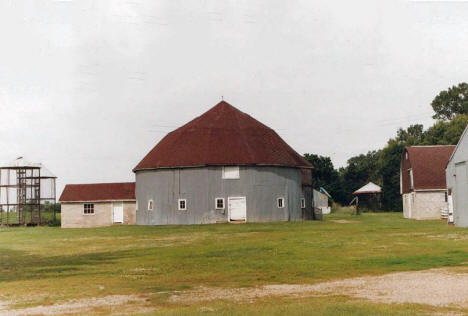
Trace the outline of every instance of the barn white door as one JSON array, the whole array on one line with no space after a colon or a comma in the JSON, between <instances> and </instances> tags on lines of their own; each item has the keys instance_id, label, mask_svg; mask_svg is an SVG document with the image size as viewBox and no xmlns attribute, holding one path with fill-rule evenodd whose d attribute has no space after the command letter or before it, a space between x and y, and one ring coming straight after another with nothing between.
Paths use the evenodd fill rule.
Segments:
<instances>
[{"instance_id":1,"label":"barn white door","mask_svg":"<svg viewBox=\"0 0 468 316\"><path fill-rule=\"evenodd\" d=\"M230 197L228 198L228 202L230 221L245 221L246 219L246 198L244 197Z\"/></svg>"},{"instance_id":2,"label":"barn white door","mask_svg":"<svg viewBox=\"0 0 468 316\"><path fill-rule=\"evenodd\" d=\"M412 194L410 193L411 194L407 194L407 200L408 214L408 218L412 218Z\"/></svg>"},{"instance_id":3,"label":"barn white door","mask_svg":"<svg viewBox=\"0 0 468 316\"><path fill-rule=\"evenodd\" d=\"M123 203L121 202L115 202L117 203L113 203L113 222L116 223L123 223Z\"/></svg>"}]
</instances>

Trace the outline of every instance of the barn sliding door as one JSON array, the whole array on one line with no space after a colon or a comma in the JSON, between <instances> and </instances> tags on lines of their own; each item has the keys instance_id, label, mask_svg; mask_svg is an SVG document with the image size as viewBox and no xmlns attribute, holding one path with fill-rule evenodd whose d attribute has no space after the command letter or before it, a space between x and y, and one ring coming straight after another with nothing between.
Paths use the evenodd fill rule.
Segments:
<instances>
[{"instance_id":1,"label":"barn sliding door","mask_svg":"<svg viewBox=\"0 0 468 316\"><path fill-rule=\"evenodd\" d=\"M229 220L232 221L245 221L246 219L246 198L244 197L229 197L228 200L229 216Z\"/></svg>"}]
</instances>

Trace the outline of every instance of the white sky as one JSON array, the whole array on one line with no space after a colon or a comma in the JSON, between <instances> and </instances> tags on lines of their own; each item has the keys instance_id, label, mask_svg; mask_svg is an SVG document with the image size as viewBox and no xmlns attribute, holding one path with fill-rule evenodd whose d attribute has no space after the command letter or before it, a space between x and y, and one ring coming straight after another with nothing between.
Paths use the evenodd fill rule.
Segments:
<instances>
[{"instance_id":1,"label":"white sky","mask_svg":"<svg viewBox=\"0 0 468 316\"><path fill-rule=\"evenodd\" d=\"M440 90L468 79L468 2L400 1L244 1L198 0L194 1L112 0L87 1L3 0L0 5L0 161L7 162L21 155L32 161L42 162L59 177L59 194L65 183L128 181L135 179L131 170L166 133L201 114L220 101L221 97L274 129L297 151L331 156L336 166L343 166L348 158L384 146L387 140L395 135L397 128L415 123L432 124L430 102Z\"/></svg>"}]
</instances>

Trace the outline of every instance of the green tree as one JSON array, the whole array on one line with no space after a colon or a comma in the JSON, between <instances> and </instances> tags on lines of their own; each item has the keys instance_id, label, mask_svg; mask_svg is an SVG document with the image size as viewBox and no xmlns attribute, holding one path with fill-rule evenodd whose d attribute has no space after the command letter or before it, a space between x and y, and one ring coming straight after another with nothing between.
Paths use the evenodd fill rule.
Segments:
<instances>
[{"instance_id":1,"label":"green tree","mask_svg":"<svg viewBox=\"0 0 468 316\"><path fill-rule=\"evenodd\" d=\"M406 145L406 143L396 139L390 139L382 151L378 163L378 173L382 181L382 195L381 200L383 209L389 211L402 211L402 201L400 193L400 166L402 154Z\"/></svg>"},{"instance_id":2,"label":"green tree","mask_svg":"<svg viewBox=\"0 0 468 316\"><path fill-rule=\"evenodd\" d=\"M466 114L459 114L451 121L449 123L446 131L444 134L444 138L443 138L445 143L448 144L456 145L458 142L465 129L468 124L468 115Z\"/></svg>"},{"instance_id":3,"label":"green tree","mask_svg":"<svg viewBox=\"0 0 468 316\"><path fill-rule=\"evenodd\" d=\"M432 102L431 105L435 113L433 118L441 120L451 120L458 114L468 114L468 83L462 82L456 86L452 86L452 87L440 92L435 98Z\"/></svg>"},{"instance_id":4,"label":"green tree","mask_svg":"<svg viewBox=\"0 0 468 316\"><path fill-rule=\"evenodd\" d=\"M424 128L422 124L413 124L415 125L411 125L405 130L401 128L397 131L397 139L399 142L403 142L409 145L414 145L419 144L423 141L424 135Z\"/></svg>"},{"instance_id":5,"label":"green tree","mask_svg":"<svg viewBox=\"0 0 468 316\"><path fill-rule=\"evenodd\" d=\"M456 145L459 140L461 135L465 129L468 124L468 115L464 114L458 114L450 121L438 121L424 133L422 145Z\"/></svg>"},{"instance_id":6,"label":"green tree","mask_svg":"<svg viewBox=\"0 0 468 316\"><path fill-rule=\"evenodd\" d=\"M338 171L334 167L330 157L321 156L307 153L303 156L315 167L312 171L312 176L313 184L314 188L318 190L320 187L324 187L331 195L334 200L340 202L343 200L343 194L340 176Z\"/></svg>"}]
</instances>

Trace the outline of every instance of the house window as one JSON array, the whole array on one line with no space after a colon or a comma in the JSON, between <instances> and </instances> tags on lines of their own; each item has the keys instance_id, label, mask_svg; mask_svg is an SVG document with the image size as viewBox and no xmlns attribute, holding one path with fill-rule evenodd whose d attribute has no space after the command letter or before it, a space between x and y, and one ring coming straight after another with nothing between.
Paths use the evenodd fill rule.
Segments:
<instances>
[{"instance_id":1,"label":"house window","mask_svg":"<svg viewBox=\"0 0 468 316\"><path fill-rule=\"evenodd\" d=\"M148 203L148 210L151 211L153 210L153 200L149 200Z\"/></svg>"},{"instance_id":2,"label":"house window","mask_svg":"<svg viewBox=\"0 0 468 316\"><path fill-rule=\"evenodd\" d=\"M225 208L224 203L225 199L224 201L224 198L216 198L216 202L215 200L216 205L216 209L221 210L223 210Z\"/></svg>"},{"instance_id":3,"label":"house window","mask_svg":"<svg viewBox=\"0 0 468 316\"><path fill-rule=\"evenodd\" d=\"M222 178L225 179L239 179L240 177L239 166L224 166L223 169Z\"/></svg>"},{"instance_id":4,"label":"house window","mask_svg":"<svg viewBox=\"0 0 468 316\"><path fill-rule=\"evenodd\" d=\"M410 188L413 189L414 189L414 184L413 173L412 169L410 169L408 170L410 182Z\"/></svg>"},{"instance_id":5,"label":"house window","mask_svg":"<svg viewBox=\"0 0 468 316\"><path fill-rule=\"evenodd\" d=\"M301 198L301 208L304 209L306 208L306 203L305 198Z\"/></svg>"},{"instance_id":6,"label":"house window","mask_svg":"<svg viewBox=\"0 0 468 316\"><path fill-rule=\"evenodd\" d=\"M405 153L405 158L408 159L408 152Z\"/></svg>"},{"instance_id":7,"label":"house window","mask_svg":"<svg viewBox=\"0 0 468 316\"><path fill-rule=\"evenodd\" d=\"M184 211L187 210L187 204L186 199L179 199L178 202L178 210Z\"/></svg>"},{"instance_id":8,"label":"house window","mask_svg":"<svg viewBox=\"0 0 468 316\"><path fill-rule=\"evenodd\" d=\"M445 195L445 202L448 202L448 193L446 190Z\"/></svg>"},{"instance_id":9,"label":"house window","mask_svg":"<svg viewBox=\"0 0 468 316\"><path fill-rule=\"evenodd\" d=\"M284 198L282 197L280 198L278 198L277 201L277 207L280 208L284 208L284 203L285 205L284 200Z\"/></svg>"},{"instance_id":10,"label":"house window","mask_svg":"<svg viewBox=\"0 0 468 316\"><path fill-rule=\"evenodd\" d=\"M83 206L83 214L86 215L92 215L96 214L94 212L94 204L90 203L85 203Z\"/></svg>"}]
</instances>

